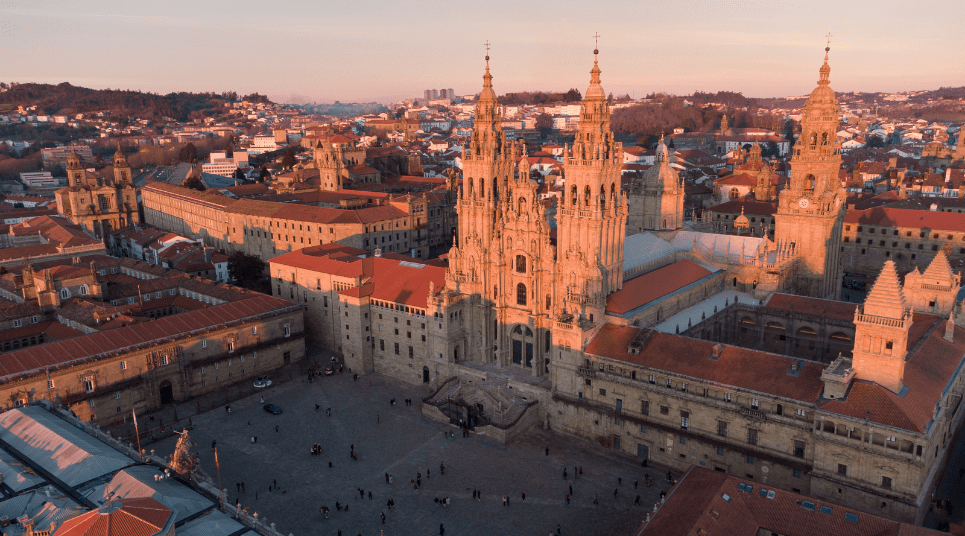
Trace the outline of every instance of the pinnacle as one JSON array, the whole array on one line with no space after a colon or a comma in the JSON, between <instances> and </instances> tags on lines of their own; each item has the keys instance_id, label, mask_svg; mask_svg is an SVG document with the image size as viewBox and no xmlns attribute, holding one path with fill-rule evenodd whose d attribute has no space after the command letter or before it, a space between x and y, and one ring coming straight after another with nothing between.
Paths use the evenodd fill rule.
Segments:
<instances>
[{"instance_id":1,"label":"pinnacle","mask_svg":"<svg viewBox=\"0 0 965 536\"><path fill-rule=\"evenodd\" d=\"M953 271L944 252L940 250L924 272L923 275L926 283L946 284L954 280Z\"/></svg>"},{"instance_id":2,"label":"pinnacle","mask_svg":"<svg viewBox=\"0 0 965 536\"><path fill-rule=\"evenodd\" d=\"M864 303L863 312L868 315L897 319L902 319L906 309L905 299L903 293L893 261L889 260L885 264L880 274L875 282Z\"/></svg>"}]
</instances>

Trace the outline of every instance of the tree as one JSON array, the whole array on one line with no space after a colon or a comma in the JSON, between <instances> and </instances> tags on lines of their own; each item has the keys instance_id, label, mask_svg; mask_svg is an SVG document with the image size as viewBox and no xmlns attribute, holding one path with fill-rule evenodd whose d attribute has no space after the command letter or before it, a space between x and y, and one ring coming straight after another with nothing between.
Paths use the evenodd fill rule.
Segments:
<instances>
[{"instance_id":1,"label":"tree","mask_svg":"<svg viewBox=\"0 0 965 536\"><path fill-rule=\"evenodd\" d=\"M197 160L197 148L194 144L190 142L183 146L179 152L179 158L180 162L193 163Z\"/></svg>"},{"instance_id":2,"label":"tree","mask_svg":"<svg viewBox=\"0 0 965 536\"><path fill-rule=\"evenodd\" d=\"M778 145L774 141L769 141L763 145L761 153L762 157L776 157L780 156L780 149Z\"/></svg>"},{"instance_id":3,"label":"tree","mask_svg":"<svg viewBox=\"0 0 965 536\"><path fill-rule=\"evenodd\" d=\"M253 289L257 284L264 273L267 264L257 256L247 254L241 251L237 251L229 256L228 261L228 272L235 284L245 288Z\"/></svg>"},{"instance_id":4,"label":"tree","mask_svg":"<svg viewBox=\"0 0 965 536\"><path fill-rule=\"evenodd\" d=\"M229 137L225 146L225 158L233 158L234 143L233 136L229 136Z\"/></svg>"},{"instance_id":5,"label":"tree","mask_svg":"<svg viewBox=\"0 0 965 536\"><path fill-rule=\"evenodd\" d=\"M247 177L245 173L241 168L237 168L233 176L236 179L242 181L246 181Z\"/></svg>"},{"instance_id":6,"label":"tree","mask_svg":"<svg viewBox=\"0 0 965 536\"><path fill-rule=\"evenodd\" d=\"M205 191L206 187L198 176L193 175L184 180L182 186L187 188L194 189L198 191Z\"/></svg>"},{"instance_id":7,"label":"tree","mask_svg":"<svg viewBox=\"0 0 965 536\"><path fill-rule=\"evenodd\" d=\"M297 162L293 149L289 146L286 152L281 161L281 165L283 169L292 169Z\"/></svg>"},{"instance_id":8,"label":"tree","mask_svg":"<svg viewBox=\"0 0 965 536\"><path fill-rule=\"evenodd\" d=\"M866 148L883 148L885 144L883 139L877 135L871 135L866 137Z\"/></svg>"},{"instance_id":9,"label":"tree","mask_svg":"<svg viewBox=\"0 0 965 536\"><path fill-rule=\"evenodd\" d=\"M263 183L268 182L271 178L271 173L267 168L263 166L260 170L259 175L259 181Z\"/></svg>"},{"instance_id":10,"label":"tree","mask_svg":"<svg viewBox=\"0 0 965 536\"><path fill-rule=\"evenodd\" d=\"M535 127L540 131L541 137L545 138L548 133L552 130L555 124L553 117L546 113L542 113L537 116L535 123Z\"/></svg>"}]
</instances>

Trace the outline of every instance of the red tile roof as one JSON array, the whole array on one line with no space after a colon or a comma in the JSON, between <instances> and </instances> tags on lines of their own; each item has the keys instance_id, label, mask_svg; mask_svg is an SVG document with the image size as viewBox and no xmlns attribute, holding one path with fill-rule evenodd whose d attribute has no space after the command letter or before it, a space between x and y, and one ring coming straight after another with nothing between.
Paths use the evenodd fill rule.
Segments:
<instances>
[{"instance_id":1,"label":"red tile roof","mask_svg":"<svg viewBox=\"0 0 965 536\"><path fill-rule=\"evenodd\" d=\"M402 304L423 309L427 307L430 282L434 285L436 295L444 289L446 268L384 258L363 259L363 265L367 261L371 263L364 271L372 274L364 284L358 287L344 290L340 294L356 297L367 296L375 299Z\"/></svg>"},{"instance_id":2,"label":"red tile roof","mask_svg":"<svg viewBox=\"0 0 965 536\"><path fill-rule=\"evenodd\" d=\"M764 305L769 308L791 311L818 316L826 315L830 318L835 318L848 321L854 321L855 304L837 301L775 293L769 299Z\"/></svg>"},{"instance_id":3,"label":"red tile roof","mask_svg":"<svg viewBox=\"0 0 965 536\"><path fill-rule=\"evenodd\" d=\"M624 282L623 289L607 296L606 312L614 314L625 314L647 303L672 293L705 277L712 275L709 270L689 260L684 260L657 269Z\"/></svg>"},{"instance_id":4,"label":"red tile roof","mask_svg":"<svg viewBox=\"0 0 965 536\"><path fill-rule=\"evenodd\" d=\"M152 344L196 330L292 307L291 303L280 298L262 295L254 295L247 299L212 306L204 309L161 318L152 322L115 329L108 332L100 332L81 337L35 346L5 354L0 363L0 378L49 367L52 368L120 349L148 344Z\"/></svg>"},{"instance_id":5,"label":"red tile roof","mask_svg":"<svg viewBox=\"0 0 965 536\"><path fill-rule=\"evenodd\" d=\"M876 207L863 210L852 210L847 212L844 219L845 223L910 228L925 228L933 230L952 231L960 232L965 231L965 213L944 212L925 210L917 210L886 207Z\"/></svg>"},{"instance_id":6,"label":"red tile roof","mask_svg":"<svg viewBox=\"0 0 965 536\"><path fill-rule=\"evenodd\" d=\"M943 533L894 521L861 511L841 506L704 468L693 465L669 493L666 501L649 522L645 522L634 536L690 536L702 533L711 536L755 536L761 533L776 533L788 536L805 536L834 534L840 536L872 536L937 535ZM812 504L814 508L804 508L804 500ZM761 495L763 489L774 493ZM738 485L750 486L741 491ZM729 501L722 497L727 494Z\"/></svg>"},{"instance_id":7,"label":"red tile roof","mask_svg":"<svg viewBox=\"0 0 965 536\"><path fill-rule=\"evenodd\" d=\"M825 365L809 361L803 361L797 376L788 375L789 371L796 358L726 345L718 360L710 359L715 343L681 336L646 330L652 337L638 355L628 353L628 346L644 328L605 324L587 346L585 352L590 355L598 356L750 390L810 403L816 402L823 390L824 385L820 378Z\"/></svg>"},{"instance_id":8,"label":"red tile roof","mask_svg":"<svg viewBox=\"0 0 965 536\"><path fill-rule=\"evenodd\" d=\"M56 531L57 536L152 536L160 533L164 529L172 515L172 511L150 497L138 498L113 499L96 510L92 510L64 522Z\"/></svg>"}]
</instances>

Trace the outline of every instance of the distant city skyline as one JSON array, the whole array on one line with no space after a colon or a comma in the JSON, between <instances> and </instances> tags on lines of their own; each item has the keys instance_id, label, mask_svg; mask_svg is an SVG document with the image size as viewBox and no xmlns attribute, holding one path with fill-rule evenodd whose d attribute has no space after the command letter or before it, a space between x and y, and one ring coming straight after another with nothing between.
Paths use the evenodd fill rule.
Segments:
<instances>
[{"instance_id":1,"label":"distant city skyline","mask_svg":"<svg viewBox=\"0 0 965 536\"><path fill-rule=\"evenodd\" d=\"M594 33L598 31L603 87L609 92L640 97L652 92L736 91L750 97L778 97L807 94L815 85L827 34L832 33L831 84L836 91L911 91L965 84L965 49L948 21L959 20L965 9L956 1L936 2L923 9L864 2L812 2L796 5L760 1L703 3L691 1L658 4L601 2L590 5L569 0L545 4L520 4L497 0L484 4L443 5L427 1L332 3L296 2L284 5L286 12L264 12L265 4L241 0L228 4L176 0L155 4L94 0L88 2L0 0L0 47L5 53L0 82L69 83L83 87L126 89L166 93L175 91L261 93L278 102L393 102L407 98L421 98L426 88L454 88L456 95L475 94L481 86L486 41L491 42L491 69L497 94L518 91L586 89L593 58ZM946 40L940 30L948 29L954 35Z\"/></svg>"}]
</instances>

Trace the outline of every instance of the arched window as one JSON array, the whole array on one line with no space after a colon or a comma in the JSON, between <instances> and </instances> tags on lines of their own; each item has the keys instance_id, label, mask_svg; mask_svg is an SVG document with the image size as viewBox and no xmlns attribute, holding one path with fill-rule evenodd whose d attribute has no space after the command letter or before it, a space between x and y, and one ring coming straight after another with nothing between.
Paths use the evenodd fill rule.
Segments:
<instances>
[{"instance_id":1,"label":"arched window","mask_svg":"<svg viewBox=\"0 0 965 536\"><path fill-rule=\"evenodd\" d=\"M60 292L61 299L68 299L70 296L69 290L66 288L62 288Z\"/></svg>"},{"instance_id":2,"label":"arched window","mask_svg":"<svg viewBox=\"0 0 965 536\"><path fill-rule=\"evenodd\" d=\"M480 177L479 182L478 195L479 199L484 199L485 195L485 188L484 179Z\"/></svg>"},{"instance_id":3,"label":"arched window","mask_svg":"<svg viewBox=\"0 0 965 536\"><path fill-rule=\"evenodd\" d=\"M814 175L810 174L806 176L805 181L805 189L808 190L814 190L815 188L816 179Z\"/></svg>"},{"instance_id":4,"label":"arched window","mask_svg":"<svg viewBox=\"0 0 965 536\"><path fill-rule=\"evenodd\" d=\"M600 197L599 201L601 210L605 210L606 208L606 193L605 186L601 185Z\"/></svg>"},{"instance_id":5,"label":"arched window","mask_svg":"<svg viewBox=\"0 0 965 536\"><path fill-rule=\"evenodd\" d=\"M811 136L811 145L814 146L817 144L817 135L816 133L812 133Z\"/></svg>"},{"instance_id":6,"label":"arched window","mask_svg":"<svg viewBox=\"0 0 965 536\"><path fill-rule=\"evenodd\" d=\"M615 184L611 183L610 193L611 201L616 202L615 197Z\"/></svg>"},{"instance_id":7,"label":"arched window","mask_svg":"<svg viewBox=\"0 0 965 536\"><path fill-rule=\"evenodd\" d=\"M828 143L828 134L826 133L822 133L822 137L821 135L822 140L821 144L823 145L827 145Z\"/></svg>"},{"instance_id":8,"label":"arched window","mask_svg":"<svg viewBox=\"0 0 965 536\"><path fill-rule=\"evenodd\" d=\"M494 202L498 201L499 197L498 184L498 179L494 177L492 187L492 197Z\"/></svg>"},{"instance_id":9,"label":"arched window","mask_svg":"<svg viewBox=\"0 0 965 536\"><path fill-rule=\"evenodd\" d=\"M547 353L550 351L551 343L551 333L548 329L545 332L545 343L544 352Z\"/></svg>"},{"instance_id":10,"label":"arched window","mask_svg":"<svg viewBox=\"0 0 965 536\"><path fill-rule=\"evenodd\" d=\"M585 187L584 196L584 206L589 206L590 202L591 192L589 185Z\"/></svg>"},{"instance_id":11,"label":"arched window","mask_svg":"<svg viewBox=\"0 0 965 536\"><path fill-rule=\"evenodd\" d=\"M494 293L493 297L494 299L498 297L498 287L494 285Z\"/></svg>"},{"instance_id":12,"label":"arched window","mask_svg":"<svg viewBox=\"0 0 965 536\"><path fill-rule=\"evenodd\" d=\"M739 196L739 191L737 188L733 188L728 191L728 197L731 199L737 199Z\"/></svg>"},{"instance_id":13,"label":"arched window","mask_svg":"<svg viewBox=\"0 0 965 536\"><path fill-rule=\"evenodd\" d=\"M87 296L89 291L88 292L88 288L86 284L84 284L80 286L80 294L83 296Z\"/></svg>"},{"instance_id":14,"label":"arched window","mask_svg":"<svg viewBox=\"0 0 965 536\"><path fill-rule=\"evenodd\" d=\"M573 185L571 189L571 204L575 207L578 203L578 193L577 186Z\"/></svg>"},{"instance_id":15,"label":"arched window","mask_svg":"<svg viewBox=\"0 0 965 536\"><path fill-rule=\"evenodd\" d=\"M523 255L516 255L516 273L526 273L526 257Z\"/></svg>"},{"instance_id":16,"label":"arched window","mask_svg":"<svg viewBox=\"0 0 965 536\"><path fill-rule=\"evenodd\" d=\"M472 178L469 178L468 183L468 193L470 198L472 198L474 191L474 182Z\"/></svg>"},{"instance_id":17,"label":"arched window","mask_svg":"<svg viewBox=\"0 0 965 536\"><path fill-rule=\"evenodd\" d=\"M525 197L520 197L518 200L518 213L522 214L525 210L526 205L526 201Z\"/></svg>"},{"instance_id":18,"label":"arched window","mask_svg":"<svg viewBox=\"0 0 965 536\"><path fill-rule=\"evenodd\" d=\"M548 311L551 307L551 297L548 293L546 296L545 303L545 307Z\"/></svg>"},{"instance_id":19,"label":"arched window","mask_svg":"<svg viewBox=\"0 0 965 536\"><path fill-rule=\"evenodd\" d=\"M516 300L518 305L526 306L527 302L527 290L525 284L519 283L517 286L517 291Z\"/></svg>"}]
</instances>

